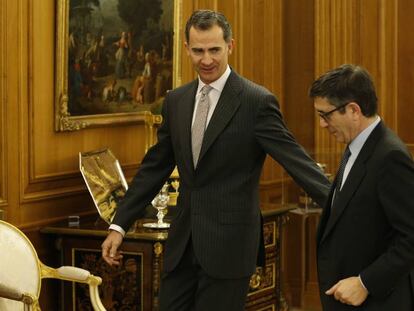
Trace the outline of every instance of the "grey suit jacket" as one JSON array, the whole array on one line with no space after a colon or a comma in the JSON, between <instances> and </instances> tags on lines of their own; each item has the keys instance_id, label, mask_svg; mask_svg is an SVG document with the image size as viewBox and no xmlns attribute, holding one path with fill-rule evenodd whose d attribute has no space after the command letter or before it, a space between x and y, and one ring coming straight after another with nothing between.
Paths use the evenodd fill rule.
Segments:
<instances>
[{"instance_id":1,"label":"grey suit jacket","mask_svg":"<svg viewBox=\"0 0 414 311\"><path fill-rule=\"evenodd\" d=\"M359 310L386 311L392 310L405 311L413 310L413 291L411 275L414 267L414 181L414 166L411 156L403 142L381 122L377 126L368 138L357 158L332 209L329 202L323 212L318 232L318 271L323 311ZM364 304L358 308L351 307L338 302L323 293L341 279L359 275L370 293ZM331 202L333 189L327 201Z\"/></svg>"},{"instance_id":2,"label":"grey suit jacket","mask_svg":"<svg viewBox=\"0 0 414 311\"><path fill-rule=\"evenodd\" d=\"M164 270L168 272L174 269L182 255L190 236L196 256L204 270L213 277L226 278L235 278L247 276L253 273L257 262L259 246L262 238L258 188L261 171L266 154L270 155L283 166L298 184L319 204L324 204L328 193L330 184L315 163L296 142L284 124L276 99L269 91L241 77L232 71L227 81L205 133L197 169L193 167L191 147L191 124L198 79L168 93L163 106L163 123L158 132L158 142L147 153L138 172L115 217L114 222L124 228L128 228L142 213L145 207L156 194L173 169L176 164L180 175L180 193L177 204L178 213L172 222L166 246L164 261Z\"/></svg>"}]
</instances>

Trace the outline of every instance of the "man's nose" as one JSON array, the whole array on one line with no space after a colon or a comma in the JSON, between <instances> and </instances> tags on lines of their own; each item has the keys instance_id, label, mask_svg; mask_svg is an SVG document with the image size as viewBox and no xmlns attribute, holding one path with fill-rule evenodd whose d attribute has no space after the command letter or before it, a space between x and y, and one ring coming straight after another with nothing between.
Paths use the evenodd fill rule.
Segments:
<instances>
[{"instance_id":1,"label":"man's nose","mask_svg":"<svg viewBox=\"0 0 414 311\"><path fill-rule=\"evenodd\" d=\"M202 58L201 61L203 65L210 65L213 61L212 57L211 56L207 51L206 53L204 53Z\"/></svg>"}]
</instances>

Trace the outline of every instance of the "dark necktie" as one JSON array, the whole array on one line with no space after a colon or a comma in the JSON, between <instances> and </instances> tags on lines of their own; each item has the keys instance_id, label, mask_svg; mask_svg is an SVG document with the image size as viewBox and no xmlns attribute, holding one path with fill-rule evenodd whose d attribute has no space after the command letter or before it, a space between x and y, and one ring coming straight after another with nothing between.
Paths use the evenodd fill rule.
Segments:
<instances>
[{"instance_id":1,"label":"dark necktie","mask_svg":"<svg viewBox=\"0 0 414 311\"><path fill-rule=\"evenodd\" d=\"M341 188L345 167L351 154L349 147L350 146L347 146L344 152L343 156L341 160L337 174L336 182L335 193L340 193L338 192L342 189Z\"/></svg>"},{"instance_id":2,"label":"dark necktie","mask_svg":"<svg viewBox=\"0 0 414 311\"><path fill-rule=\"evenodd\" d=\"M204 134L206 128L208 112L210 107L210 104L208 94L211 91L212 87L206 84L201 90L202 95L201 96L197 108L194 121L192 128L192 146L193 160L194 168L196 168L200 153Z\"/></svg>"}]
</instances>

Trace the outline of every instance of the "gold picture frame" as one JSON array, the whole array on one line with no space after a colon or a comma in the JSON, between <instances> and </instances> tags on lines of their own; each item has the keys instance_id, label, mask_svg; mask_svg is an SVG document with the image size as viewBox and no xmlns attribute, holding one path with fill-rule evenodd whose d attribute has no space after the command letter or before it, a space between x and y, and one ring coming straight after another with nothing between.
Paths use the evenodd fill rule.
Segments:
<instances>
[{"instance_id":1,"label":"gold picture frame","mask_svg":"<svg viewBox=\"0 0 414 311\"><path fill-rule=\"evenodd\" d=\"M122 1L112 0L56 0L56 65L55 88L55 131L74 131L89 127L142 122L151 127L161 123L160 110L166 91L181 85L181 73L180 58L182 45L180 24L182 11L182 0L159 0L155 1L139 0ZM145 28L139 28L139 16L134 16L145 8L149 12L142 13L146 22ZM131 13L131 8L138 10ZM167 16L172 9L172 16ZM167 28L172 24L172 29ZM117 39L115 33L119 34Z\"/></svg>"}]
</instances>

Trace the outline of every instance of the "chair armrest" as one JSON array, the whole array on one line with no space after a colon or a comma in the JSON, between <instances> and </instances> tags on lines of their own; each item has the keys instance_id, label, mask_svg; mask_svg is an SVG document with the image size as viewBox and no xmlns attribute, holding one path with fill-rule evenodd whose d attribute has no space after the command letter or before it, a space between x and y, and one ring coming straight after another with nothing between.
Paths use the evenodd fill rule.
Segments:
<instances>
[{"instance_id":1,"label":"chair armrest","mask_svg":"<svg viewBox=\"0 0 414 311\"><path fill-rule=\"evenodd\" d=\"M87 270L81 268L70 266L62 266L56 269L47 266L41 263L42 278L52 278L75 282L88 284L89 286L90 297L93 308L97 311L107 311L101 302L99 295L98 287L102 282L101 278L92 274Z\"/></svg>"},{"instance_id":2,"label":"chair armrest","mask_svg":"<svg viewBox=\"0 0 414 311\"><path fill-rule=\"evenodd\" d=\"M70 266L62 266L56 269L58 277L64 279L72 281L81 282L87 282L88 277L92 274L87 270L81 268Z\"/></svg>"},{"instance_id":3,"label":"chair armrest","mask_svg":"<svg viewBox=\"0 0 414 311\"><path fill-rule=\"evenodd\" d=\"M27 293L23 293L20 291L16 289L10 287L4 284L0 283L0 297L1 297L17 301L20 301L28 305L32 305L36 300L33 296Z\"/></svg>"}]
</instances>

